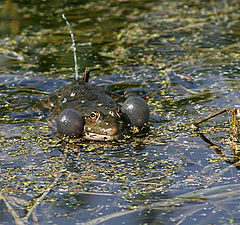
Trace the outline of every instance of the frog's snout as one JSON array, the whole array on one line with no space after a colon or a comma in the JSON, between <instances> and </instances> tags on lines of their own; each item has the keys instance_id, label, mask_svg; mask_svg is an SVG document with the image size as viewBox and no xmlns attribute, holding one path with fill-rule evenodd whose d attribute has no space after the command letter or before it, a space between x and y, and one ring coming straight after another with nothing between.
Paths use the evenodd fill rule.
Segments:
<instances>
[{"instance_id":1,"label":"frog's snout","mask_svg":"<svg viewBox=\"0 0 240 225\"><path fill-rule=\"evenodd\" d=\"M111 120L110 122L105 122L107 123L105 124L109 126L105 126L107 127L101 129L101 133L105 134L109 136L114 136L119 135L122 131L122 124L116 120L115 121ZM111 124L111 126L110 126L107 124Z\"/></svg>"}]
</instances>

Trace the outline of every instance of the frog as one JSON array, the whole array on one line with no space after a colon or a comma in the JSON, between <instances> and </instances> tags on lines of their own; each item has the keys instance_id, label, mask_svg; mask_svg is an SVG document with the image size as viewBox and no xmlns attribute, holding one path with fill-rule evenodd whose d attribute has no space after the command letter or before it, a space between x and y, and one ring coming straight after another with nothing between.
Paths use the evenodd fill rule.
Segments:
<instances>
[{"instance_id":1,"label":"frog","mask_svg":"<svg viewBox=\"0 0 240 225\"><path fill-rule=\"evenodd\" d=\"M117 140L124 137L124 133L132 127L141 128L148 125L149 115L149 108L145 100L139 96L131 95L121 104L113 98L114 95L103 88L95 85L89 82L90 72L86 66L83 79L79 79L77 59L76 49L74 35L72 31L71 26L64 13L63 12L62 17L65 21L69 29L71 35L75 68L75 80L51 94L39 104L51 112L51 117L52 123L56 127L58 134L62 137L79 138L89 140L105 141L112 140Z\"/></svg>"},{"instance_id":2,"label":"frog","mask_svg":"<svg viewBox=\"0 0 240 225\"><path fill-rule=\"evenodd\" d=\"M42 108L43 107L51 112L50 120L57 130L57 133L62 137L79 138L88 140L101 141L117 140L123 138L126 133L133 126L141 128L148 125L149 115L149 108L145 100L141 97L134 95L135 96L130 95L124 102L120 103L116 101L116 94L111 93L104 88L96 85L89 82L89 74L85 73L83 79L75 80L59 89L41 101Z\"/></svg>"}]
</instances>

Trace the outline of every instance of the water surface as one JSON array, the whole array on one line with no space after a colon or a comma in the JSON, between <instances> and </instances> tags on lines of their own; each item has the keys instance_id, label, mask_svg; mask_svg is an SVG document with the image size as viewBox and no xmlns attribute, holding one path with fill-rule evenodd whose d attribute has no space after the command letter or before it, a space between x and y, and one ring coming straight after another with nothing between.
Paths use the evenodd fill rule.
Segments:
<instances>
[{"instance_id":1,"label":"water surface","mask_svg":"<svg viewBox=\"0 0 240 225\"><path fill-rule=\"evenodd\" d=\"M0 217L1 224L132 224L239 224L240 219L239 206L239 180L238 145L229 145L229 115L225 113L201 124L201 132L217 146L211 146L188 124L220 109L229 108L239 108L240 46L240 5L238 0L192 1L97 1L39 1L41 2L4 0L0 7L0 151L1 190ZM92 70L90 82L119 91L126 87L138 86L148 93L148 102L151 112L150 120L151 131L148 136L115 143L84 142L80 143L65 143L58 138L53 128L48 125L46 114L33 111L32 107L41 99L74 79L74 64L71 39L68 28L60 15L64 12L67 17L75 34L80 75L88 67Z\"/></svg>"}]
</instances>

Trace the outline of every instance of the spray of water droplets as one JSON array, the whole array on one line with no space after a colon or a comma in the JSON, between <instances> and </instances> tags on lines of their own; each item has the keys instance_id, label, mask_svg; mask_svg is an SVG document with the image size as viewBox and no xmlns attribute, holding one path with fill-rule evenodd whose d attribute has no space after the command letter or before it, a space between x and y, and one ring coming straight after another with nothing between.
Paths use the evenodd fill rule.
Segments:
<instances>
[{"instance_id":1,"label":"spray of water droplets","mask_svg":"<svg viewBox=\"0 0 240 225\"><path fill-rule=\"evenodd\" d=\"M70 25L70 24L65 16L64 12L62 15L62 16L66 23L69 28L72 41L73 51L74 58L75 70L75 78L77 81L79 77L78 70L77 58L76 49L75 41L71 26Z\"/></svg>"}]
</instances>

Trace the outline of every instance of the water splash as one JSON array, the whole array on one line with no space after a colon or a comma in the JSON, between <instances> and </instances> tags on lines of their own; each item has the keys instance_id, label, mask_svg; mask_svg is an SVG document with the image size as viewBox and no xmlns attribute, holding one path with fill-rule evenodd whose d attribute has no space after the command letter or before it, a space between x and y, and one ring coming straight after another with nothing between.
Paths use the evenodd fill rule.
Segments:
<instances>
[{"instance_id":1,"label":"water splash","mask_svg":"<svg viewBox=\"0 0 240 225\"><path fill-rule=\"evenodd\" d=\"M78 70L77 58L76 49L75 41L73 32L72 31L71 25L70 24L65 16L64 12L62 15L62 17L65 21L67 25L69 28L70 33L72 41L73 51L74 58L75 70L75 78L77 81L79 77Z\"/></svg>"}]
</instances>

